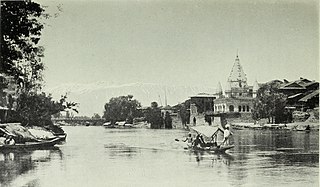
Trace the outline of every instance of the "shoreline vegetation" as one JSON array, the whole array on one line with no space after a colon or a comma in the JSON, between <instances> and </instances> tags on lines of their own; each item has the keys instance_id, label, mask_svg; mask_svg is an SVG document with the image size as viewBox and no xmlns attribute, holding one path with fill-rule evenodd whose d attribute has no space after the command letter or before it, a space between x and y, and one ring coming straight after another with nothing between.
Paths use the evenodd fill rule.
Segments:
<instances>
[{"instance_id":1,"label":"shoreline vegetation","mask_svg":"<svg viewBox=\"0 0 320 187\"><path fill-rule=\"evenodd\" d=\"M16 124L26 129L30 129L37 137L48 138L52 135L61 135L65 134L62 128L55 122L51 119L60 117L62 112L78 112L78 103L67 101L67 95L62 95L59 101L55 101L50 94L42 92L42 88L44 84L43 77L43 72L45 69L45 63L41 60L44 56L44 47L39 45L43 28L46 26L45 20L53 17L46 13L45 8L38 3L30 1L6 1L1 3L1 25L7 26L2 28L1 47L0 76L0 99L1 123L4 128L11 124ZM133 98L133 95L121 96L111 98L104 106L103 116L96 115L97 121L93 125L104 125L101 121L108 122L114 125L118 122L124 122L133 125L133 127L159 129L185 128L190 122L190 100L187 100L182 103L175 106L158 106L158 102L152 102L150 106L146 107L141 106L140 102ZM309 127L312 129L319 129L319 115L315 116L315 121L296 122L292 123L292 111L288 111L286 107L288 95L280 92L279 89L282 84L277 81L272 81L263 85L259 88L252 112L252 116L253 120L268 119L268 123L262 122L255 123L227 122L236 128L267 128L300 130ZM314 92L312 96L306 98L304 102L314 109L320 104L313 100L318 93ZM173 117L173 112L179 119L179 124ZM92 124L84 121L84 125L89 126ZM319 86L314 81L312 85ZM71 125L65 122L61 125Z\"/></svg>"},{"instance_id":2,"label":"shoreline vegetation","mask_svg":"<svg viewBox=\"0 0 320 187\"><path fill-rule=\"evenodd\" d=\"M46 20L54 17L46 12L46 7L32 1L26 0L22 1L1 1L1 38L0 84L0 118L1 136L13 135L17 142L24 142L30 139L30 133L29 129L35 133L34 138L47 138L50 133L54 136L66 135L61 127L55 125L51 120L52 116L63 111L72 110L77 112L77 103L67 101L67 95L62 95L59 101L53 100L51 95L42 91L44 85L43 74L45 67L43 60L45 48L39 45L43 29L47 25Z\"/></svg>"}]
</instances>

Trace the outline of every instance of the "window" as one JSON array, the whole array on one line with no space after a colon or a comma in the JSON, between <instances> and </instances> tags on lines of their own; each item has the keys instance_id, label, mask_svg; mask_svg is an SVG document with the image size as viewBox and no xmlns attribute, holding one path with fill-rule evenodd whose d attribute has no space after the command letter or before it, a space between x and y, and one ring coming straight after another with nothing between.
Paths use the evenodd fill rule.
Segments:
<instances>
[{"instance_id":1,"label":"window","mask_svg":"<svg viewBox=\"0 0 320 187\"><path fill-rule=\"evenodd\" d=\"M239 106L238 109L239 112L241 112L241 106Z\"/></svg>"},{"instance_id":2,"label":"window","mask_svg":"<svg viewBox=\"0 0 320 187\"><path fill-rule=\"evenodd\" d=\"M246 107L244 106L243 105L243 110L241 111L245 112L246 111Z\"/></svg>"},{"instance_id":3,"label":"window","mask_svg":"<svg viewBox=\"0 0 320 187\"><path fill-rule=\"evenodd\" d=\"M234 112L234 107L235 106L231 105L230 104L229 109L230 112Z\"/></svg>"},{"instance_id":4,"label":"window","mask_svg":"<svg viewBox=\"0 0 320 187\"><path fill-rule=\"evenodd\" d=\"M248 105L247 106L247 112L251 111L248 109L250 109Z\"/></svg>"}]
</instances>

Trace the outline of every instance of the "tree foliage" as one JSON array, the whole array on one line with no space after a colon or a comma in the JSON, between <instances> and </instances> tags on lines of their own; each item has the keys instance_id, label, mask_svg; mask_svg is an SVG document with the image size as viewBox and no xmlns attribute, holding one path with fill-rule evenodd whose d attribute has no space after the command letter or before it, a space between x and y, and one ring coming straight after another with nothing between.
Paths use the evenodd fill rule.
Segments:
<instances>
[{"instance_id":1,"label":"tree foliage","mask_svg":"<svg viewBox=\"0 0 320 187\"><path fill-rule=\"evenodd\" d=\"M140 113L137 109L141 107L140 101L139 103L136 99L131 99L134 97L131 95L127 95L129 96L125 96L115 97L111 98L108 103L106 103L104 107L105 109L103 117L108 121L109 121L113 124L118 121L125 121L125 120L129 123L133 123L133 118L135 117L139 117Z\"/></svg>"},{"instance_id":2,"label":"tree foliage","mask_svg":"<svg viewBox=\"0 0 320 187\"><path fill-rule=\"evenodd\" d=\"M44 49L39 43L41 36L41 32L44 27L42 20L50 17L41 5L31 0L21 0L19 1L1 1L1 48L0 71L0 83L1 89L0 96L0 100L9 100L6 103L2 102L1 105L7 105L9 109L15 109L10 111L7 121L21 122L25 126L31 125L40 126L52 126L52 130L56 129L51 120L51 115L57 114L61 111L68 110L76 110L76 103L66 101L67 97L63 95L59 101L53 101L51 96L44 93L38 93L41 89L43 75L44 65L41 59L44 55Z\"/></svg>"},{"instance_id":3,"label":"tree foliage","mask_svg":"<svg viewBox=\"0 0 320 187\"><path fill-rule=\"evenodd\" d=\"M38 83L42 81L42 72L44 69L44 65L41 61L41 57L43 57L44 48L38 45L43 27L43 23L41 23L39 19L48 17L43 8L37 3L33 2L30 0L26 0L22 1L1 1L1 49L0 72L14 78L19 87L28 90L39 88L42 84Z\"/></svg>"},{"instance_id":4,"label":"tree foliage","mask_svg":"<svg viewBox=\"0 0 320 187\"><path fill-rule=\"evenodd\" d=\"M171 117L169 112L167 111L165 114L164 122L166 130L167 129L172 129L172 117Z\"/></svg>"},{"instance_id":5,"label":"tree foliage","mask_svg":"<svg viewBox=\"0 0 320 187\"><path fill-rule=\"evenodd\" d=\"M148 107L145 112L145 114L144 114L147 121L148 122L152 125L151 126L150 128L154 129L158 129L162 127L163 123L163 119L161 115L161 111L159 107L157 102L152 102L151 105L151 107Z\"/></svg>"},{"instance_id":6,"label":"tree foliage","mask_svg":"<svg viewBox=\"0 0 320 187\"><path fill-rule=\"evenodd\" d=\"M286 96L278 91L280 84L277 82L272 82L270 83L265 84L261 87L260 87L257 93L257 96L254 102L253 110L252 114L254 119L268 118L270 124L271 123L280 123L286 120L287 116L285 114Z\"/></svg>"},{"instance_id":7,"label":"tree foliage","mask_svg":"<svg viewBox=\"0 0 320 187\"><path fill-rule=\"evenodd\" d=\"M51 116L65 110L73 110L77 112L76 106L77 108L77 103L67 101L67 96L61 96L60 101L54 101L51 96L44 93L37 94L33 92L24 92L18 97L17 107L13 116L9 120L13 121L15 120L22 123L23 126L33 126L31 125L40 126L46 126L51 124Z\"/></svg>"},{"instance_id":8,"label":"tree foliage","mask_svg":"<svg viewBox=\"0 0 320 187\"><path fill-rule=\"evenodd\" d=\"M190 123L190 110L189 112L191 100L189 99L184 102L180 104L178 104L174 106L173 107L174 110L178 112L179 115L183 126L185 126L185 125Z\"/></svg>"}]
</instances>

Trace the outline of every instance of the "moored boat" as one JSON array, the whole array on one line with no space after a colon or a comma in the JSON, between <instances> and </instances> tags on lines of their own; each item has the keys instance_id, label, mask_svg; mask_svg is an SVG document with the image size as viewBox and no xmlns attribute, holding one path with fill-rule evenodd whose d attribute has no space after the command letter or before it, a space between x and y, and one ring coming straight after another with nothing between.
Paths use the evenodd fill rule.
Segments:
<instances>
[{"instance_id":1,"label":"moored boat","mask_svg":"<svg viewBox=\"0 0 320 187\"><path fill-rule=\"evenodd\" d=\"M37 149L51 147L55 145L61 141L61 138L58 137L51 140L45 141L31 142L19 143L12 145L0 145L0 151L3 150L8 150L25 149Z\"/></svg>"},{"instance_id":2,"label":"moored boat","mask_svg":"<svg viewBox=\"0 0 320 187\"><path fill-rule=\"evenodd\" d=\"M127 123L124 121L120 121L122 122L117 122L114 124L110 123L112 122L107 122L102 125L106 128L110 128L123 129L134 128L134 125L132 124Z\"/></svg>"}]
</instances>

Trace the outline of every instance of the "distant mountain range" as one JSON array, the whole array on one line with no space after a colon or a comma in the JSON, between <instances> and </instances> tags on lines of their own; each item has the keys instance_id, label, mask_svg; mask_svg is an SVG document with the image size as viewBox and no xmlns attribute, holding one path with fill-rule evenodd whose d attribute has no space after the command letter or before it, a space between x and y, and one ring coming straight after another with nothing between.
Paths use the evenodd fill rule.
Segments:
<instances>
[{"instance_id":1,"label":"distant mountain range","mask_svg":"<svg viewBox=\"0 0 320 187\"><path fill-rule=\"evenodd\" d=\"M172 106L185 101L192 95L200 93L215 93L216 89L212 87L198 86L197 87L191 86L180 86L164 85L149 83L134 83L119 85L109 85L103 82L96 82L98 83L84 84L64 84L54 87L45 89L46 92L51 93L54 98L57 99L62 95L68 92L68 100L79 103L79 114L74 115L81 116L85 115L91 117L95 113L102 115L104 109L104 105L108 102L110 98L125 95L133 95L135 100L136 99L144 106L150 106L150 102L156 101L160 106L165 104L167 97L167 104Z\"/></svg>"}]
</instances>

